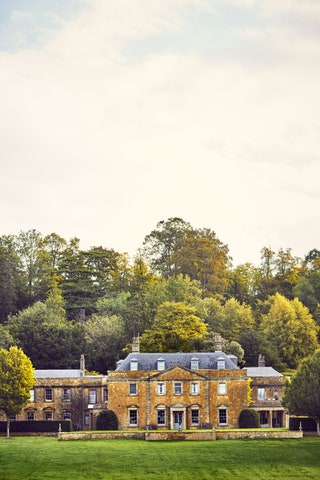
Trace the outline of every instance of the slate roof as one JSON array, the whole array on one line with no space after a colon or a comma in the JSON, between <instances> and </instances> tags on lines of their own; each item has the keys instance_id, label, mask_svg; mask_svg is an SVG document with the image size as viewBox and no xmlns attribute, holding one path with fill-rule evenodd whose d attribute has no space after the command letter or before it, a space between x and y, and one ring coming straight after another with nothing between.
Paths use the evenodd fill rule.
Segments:
<instances>
[{"instance_id":1,"label":"slate roof","mask_svg":"<svg viewBox=\"0 0 320 480\"><path fill-rule=\"evenodd\" d=\"M282 377L283 375L281 374L272 367L249 367L245 370L247 370L247 376L250 377Z\"/></svg>"},{"instance_id":2,"label":"slate roof","mask_svg":"<svg viewBox=\"0 0 320 480\"><path fill-rule=\"evenodd\" d=\"M131 353L122 361L118 362L116 371L130 371L130 363L133 359L138 361L138 370L150 370L152 371L157 370L157 360L165 360L165 369L177 366L180 366L186 368L191 369L191 360L198 359L199 363L199 370L213 370L217 369L217 360L221 359L225 360L225 370L233 370L238 369L236 362L236 357L227 355L223 352L217 351L219 352L200 353L196 352L186 353Z\"/></svg>"},{"instance_id":3,"label":"slate roof","mask_svg":"<svg viewBox=\"0 0 320 480\"><path fill-rule=\"evenodd\" d=\"M36 368L35 373L35 378L37 379L54 378L80 378L83 374L82 370L78 369L66 369L38 370Z\"/></svg>"}]
</instances>

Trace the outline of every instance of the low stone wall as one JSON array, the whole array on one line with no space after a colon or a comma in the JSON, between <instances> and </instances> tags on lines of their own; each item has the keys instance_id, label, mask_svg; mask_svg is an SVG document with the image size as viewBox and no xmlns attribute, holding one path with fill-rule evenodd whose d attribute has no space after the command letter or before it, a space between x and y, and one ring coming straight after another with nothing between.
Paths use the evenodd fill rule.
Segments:
<instances>
[{"instance_id":1,"label":"low stone wall","mask_svg":"<svg viewBox=\"0 0 320 480\"><path fill-rule=\"evenodd\" d=\"M180 432L174 431L149 431L145 433L145 441L160 441L165 440L163 441L193 440L203 440L201 441L210 440L216 440L216 432L212 430L207 430L203 431L184 431Z\"/></svg>"},{"instance_id":2,"label":"low stone wall","mask_svg":"<svg viewBox=\"0 0 320 480\"><path fill-rule=\"evenodd\" d=\"M253 439L264 439L271 438L275 439L286 438L303 438L303 431L275 430L267 430L269 431L264 430L258 431L260 430L250 431L245 429L241 431L222 431L220 430L216 432L216 439L218 440L225 439L223 440L230 439L240 439L244 438Z\"/></svg>"},{"instance_id":3,"label":"low stone wall","mask_svg":"<svg viewBox=\"0 0 320 480\"><path fill-rule=\"evenodd\" d=\"M77 440L100 439L107 439L111 440L116 439L136 439L145 440L145 432L126 432L122 431L114 432L107 432L105 431L101 432L91 431L86 432L64 432L58 433L58 440Z\"/></svg>"},{"instance_id":4,"label":"low stone wall","mask_svg":"<svg viewBox=\"0 0 320 480\"><path fill-rule=\"evenodd\" d=\"M58 440L77 440L100 439L114 440L115 439L133 439L151 441L186 441L190 440L195 441L199 440L206 441L223 440L244 439L264 439L271 438L275 439L284 438L303 438L303 431L275 430L245 430L233 431L211 430L204 430L184 431L180 432L174 431L159 431L135 432L120 431L116 432L99 432L95 431L81 432L61 432L57 434Z\"/></svg>"}]
</instances>

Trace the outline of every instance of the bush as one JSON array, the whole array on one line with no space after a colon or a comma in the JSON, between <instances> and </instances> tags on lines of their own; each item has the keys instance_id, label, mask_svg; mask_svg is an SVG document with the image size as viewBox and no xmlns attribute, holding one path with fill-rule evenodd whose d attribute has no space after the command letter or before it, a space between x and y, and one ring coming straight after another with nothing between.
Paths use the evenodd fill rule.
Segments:
<instances>
[{"instance_id":1,"label":"bush","mask_svg":"<svg viewBox=\"0 0 320 480\"><path fill-rule=\"evenodd\" d=\"M100 412L98 416L97 415L96 428L98 430L117 430L118 428L118 420L116 414L111 410L105 410L101 412Z\"/></svg>"},{"instance_id":2,"label":"bush","mask_svg":"<svg viewBox=\"0 0 320 480\"><path fill-rule=\"evenodd\" d=\"M260 419L259 415L257 411L252 409L246 409L242 410L239 416L239 428L259 428L260 426Z\"/></svg>"}]
</instances>

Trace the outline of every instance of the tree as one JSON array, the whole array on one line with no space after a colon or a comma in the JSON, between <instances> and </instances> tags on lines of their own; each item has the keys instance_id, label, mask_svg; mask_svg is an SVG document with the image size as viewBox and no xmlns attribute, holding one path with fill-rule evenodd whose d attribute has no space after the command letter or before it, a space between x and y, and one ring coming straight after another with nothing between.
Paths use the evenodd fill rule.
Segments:
<instances>
[{"instance_id":1,"label":"tree","mask_svg":"<svg viewBox=\"0 0 320 480\"><path fill-rule=\"evenodd\" d=\"M98 414L96 422L96 429L99 430L118 430L118 419L115 413L111 410L103 410Z\"/></svg>"},{"instance_id":2,"label":"tree","mask_svg":"<svg viewBox=\"0 0 320 480\"><path fill-rule=\"evenodd\" d=\"M30 359L26 356L22 350L15 346L11 346L9 350L1 349L0 352L0 410L5 413L7 420L7 437L10 437L10 417L21 412L22 408L28 403L30 396L30 391L33 387L35 383L34 370Z\"/></svg>"},{"instance_id":3,"label":"tree","mask_svg":"<svg viewBox=\"0 0 320 480\"><path fill-rule=\"evenodd\" d=\"M300 366L295 376L293 376L291 382L288 382L285 391L282 401L283 405L287 408L290 414L295 415L305 415L314 419L317 426L317 434L320 435L320 394L320 350L316 350L314 354L303 361Z\"/></svg>"},{"instance_id":4,"label":"tree","mask_svg":"<svg viewBox=\"0 0 320 480\"><path fill-rule=\"evenodd\" d=\"M308 310L297 298L291 301L278 293L269 299L271 305L267 314L263 315L261 326L262 330L268 341L278 353L283 363L284 367L296 368L302 359L314 352L318 345L317 336L318 328Z\"/></svg>"},{"instance_id":5,"label":"tree","mask_svg":"<svg viewBox=\"0 0 320 480\"><path fill-rule=\"evenodd\" d=\"M144 332L140 339L140 343L142 350L149 352L177 352L181 351L186 352L192 351L194 341L204 336L206 332L206 324L200 318L196 316L196 309L181 302L164 302L158 309L152 328Z\"/></svg>"}]
</instances>

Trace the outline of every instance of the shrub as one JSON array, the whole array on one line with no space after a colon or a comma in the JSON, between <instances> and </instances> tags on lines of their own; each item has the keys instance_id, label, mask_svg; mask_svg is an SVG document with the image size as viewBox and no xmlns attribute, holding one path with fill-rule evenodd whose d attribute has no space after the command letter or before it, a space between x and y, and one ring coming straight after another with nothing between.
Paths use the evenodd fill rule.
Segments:
<instances>
[{"instance_id":1,"label":"shrub","mask_svg":"<svg viewBox=\"0 0 320 480\"><path fill-rule=\"evenodd\" d=\"M117 430L118 428L118 420L116 414L111 410L105 410L101 412L100 412L98 416L97 415L96 428L98 430Z\"/></svg>"},{"instance_id":2,"label":"shrub","mask_svg":"<svg viewBox=\"0 0 320 480\"><path fill-rule=\"evenodd\" d=\"M245 409L243 410L242 410L239 416L239 427L242 428L258 428L260 425L260 419L259 415L257 411L252 409Z\"/></svg>"}]
</instances>

